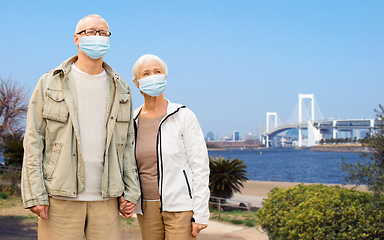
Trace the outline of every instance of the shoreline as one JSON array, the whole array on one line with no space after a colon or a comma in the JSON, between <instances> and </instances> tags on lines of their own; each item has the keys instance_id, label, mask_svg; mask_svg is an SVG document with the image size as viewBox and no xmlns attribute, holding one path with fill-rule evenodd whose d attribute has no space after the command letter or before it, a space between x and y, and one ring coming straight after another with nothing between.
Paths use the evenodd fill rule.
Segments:
<instances>
[{"instance_id":1,"label":"shoreline","mask_svg":"<svg viewBox=\"0 0 384 240\"><path fill-rule=\"evenodd\" d=\"M350 144L331 144L315 145L310 147L310 151L330 152L341 152L360 153L369 153L371 152L370 148L366 146L362 146L362 144L358 143L353 144L349 143Z\"/></svg>"},{"instance_id":2,"label":"shoreline","mask_svg":"<svg viewBox=\"0 0 384 240\"><path fill-rule=\"evenodd\" d=\"M325 144L321 145L316 145L309 147L304 147L300 148L296 147L286 147L286 149L291 149L298 150L309 149L310 151L327 152L338 152L359 153L370 153L371 151L368 146L363 146L360 144ZM217 151L230 151L234 150L239 151L253 151L269 149L279 149L281 148L269 147L271 148L259 147L227 147L225 148L208 148L207 150L212 152Z\"/></svg>"},{"instance_id":3,"label":"shoreline","mask_svg":"<svg viewBox=\"0 0 384 240\"><path fill-rule=\"evenodd\" d=\"M263 181L259 181L249 180L243 183L244 188L242 188L240 193L238 194L253 196L264 197L268 197L268 192L274 188L277 187L285 188L292 187L302 183L296 182L297 183L291 182L283 182ZM330 184L316 183L315 183L303 183L306 185L318 184L322 184L328 186L336 186L336 185L350 189L356 186L354 185ZM364 192L368 192L368 188L364 185L360 185L355 189Z\"/></svg>"}]
</instances>

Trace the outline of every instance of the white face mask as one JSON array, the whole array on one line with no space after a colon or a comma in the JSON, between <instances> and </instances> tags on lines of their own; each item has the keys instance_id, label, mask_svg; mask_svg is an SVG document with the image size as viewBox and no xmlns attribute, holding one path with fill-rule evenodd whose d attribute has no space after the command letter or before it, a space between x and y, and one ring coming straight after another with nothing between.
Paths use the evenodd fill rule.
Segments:
<instances>
[{"instance_id":1,"label":"white face mask","mask_svg":"<svg viewBox=\"0 0 384 240\"><path fill-rule=\"evenodd\" d=\"M165 74L156 74L138 80L139 84L139 90L151 96L156 97L162 94L165 89L167 83Z\"/></svg>"},{"instance_id":2,"label":"white face mask","mask_svg":"<svg viewBox=\"0 0 384 240\"><path fill-rule=\"evenodd\" d=\"M110 44L109 43L109 37L95 36L88 36L84 37L80 37L80 39L79 48L87 54L90 58L94 59L98 59L105 55L108 52Z\"/></svg>"}]
</instances>

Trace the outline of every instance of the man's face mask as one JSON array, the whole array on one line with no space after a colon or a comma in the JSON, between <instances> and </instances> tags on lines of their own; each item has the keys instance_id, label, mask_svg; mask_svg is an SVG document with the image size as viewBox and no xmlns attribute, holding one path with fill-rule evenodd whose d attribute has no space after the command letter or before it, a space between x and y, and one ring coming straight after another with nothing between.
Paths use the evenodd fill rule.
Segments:
<instances>
[{"instance_id":1,"label":"man's face mask","mask_svg":"<svg viewBox=\"0 0 384 240\"><path fill-rule=\"evenodd\" d=\"M87 36L83 37L80 37L80 39L79 48L84 52L91 58L94 59L98 59L105 55L108 52L110 44L109 43L109 37L95 36Z\"/></svg>"}]
</instances>

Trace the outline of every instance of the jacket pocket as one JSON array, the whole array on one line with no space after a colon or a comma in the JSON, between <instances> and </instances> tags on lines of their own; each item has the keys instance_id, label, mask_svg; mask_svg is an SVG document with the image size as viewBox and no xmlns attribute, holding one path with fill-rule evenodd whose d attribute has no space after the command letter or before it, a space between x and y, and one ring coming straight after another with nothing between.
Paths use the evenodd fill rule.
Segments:
<instances>
[{"instance_id":1,"label":"jacket pocket","mask_svg":"<svg viewBox=\"0 0 384 240\"><path fill-rule=\"evenodd\" d=\"M47 119L53 120L61 122L67 122L68 116L68 110L64 97L63 93L61 90L57 90L49 89L49 87L46 91L46 97L43 109L43 113L42 116Z\"/></svg>"},{"instance_id":2,"label":"jacket pocket","mask_svg":"<svg viewBox=\"0 0 384 240\"><path fill-rule=\"evenodd\" d=\"M117 152L117 156L119 164L120 170L121 175L123 176L123 157L125 148L125 144L123 144L117 143L116 146Z\"/></svg>"},{"instance_id":3,"label":"jacket pocket","mask_svg":"<svg viewBox=\"0 0 384 240\"><path fill-rule=\"evenodd\" d=\"M46 170L46 178L49 182L52 178L52 175L56 167L58 160L60 156L60 153L63 146L63 143L54 143L54 148L53 146L50 162Z\"/></svg>"},{"instance_id":4,"label":"jacket pocket","mask_svg":"<svg viewBox=\"0 0 384 240\"><path fill-rule=\"evenodd\" d=\"M183 170L183 172L186 182L190 198L192 199L192 194L190 186L187 175L185 170Z\"/></svg>"},{"instance_id":5,"label":"jacket pocket","mask_svg":"<svg viewBox=\"0 0 384 240\"><path fill-rule=\"evenodd\" d=\"M116 121L119 122L129 122L130 120L130 111L131 113L130 104L130 94L126 93L124 94L119 94L120 96L118 113Z\"/></svg>"}]
</instances>

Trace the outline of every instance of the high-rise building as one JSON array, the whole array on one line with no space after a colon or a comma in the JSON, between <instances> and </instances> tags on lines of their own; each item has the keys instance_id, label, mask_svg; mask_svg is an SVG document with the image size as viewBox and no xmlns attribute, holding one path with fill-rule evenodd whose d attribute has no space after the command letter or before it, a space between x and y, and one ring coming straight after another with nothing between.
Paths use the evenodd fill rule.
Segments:
<instances>
[{"instance_id":1,"label":"high-rise building","mask_svg":"<svg viewBox=\"0 0 384 240\"><path fill-rule=\"evenodd\" d=\"M236 141L240 140L240 136L239 131L234 131L233 134L233 138L232 139Z\"/></svg>"}]
</instances>

